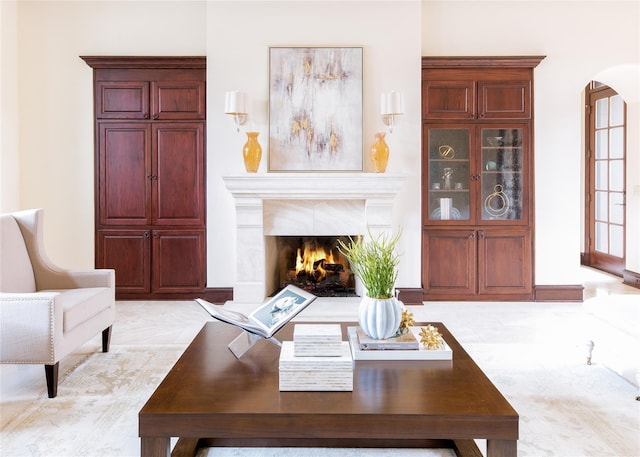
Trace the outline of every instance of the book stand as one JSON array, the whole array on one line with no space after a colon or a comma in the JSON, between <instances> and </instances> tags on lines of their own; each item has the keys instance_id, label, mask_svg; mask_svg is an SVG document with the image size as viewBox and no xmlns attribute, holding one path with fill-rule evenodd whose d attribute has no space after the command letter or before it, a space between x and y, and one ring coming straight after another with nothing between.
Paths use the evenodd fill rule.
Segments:
<instances>
[{"instance_id":1,"label":"book stand","mask_svg":"<svg viewBox=\"0 0 640 457\"><path fill-rule=\"evenodd\" d=\"M281 342L272 336L273 337L268 338L264 338L256 334L243 330L244 331L230 343L229 343L228 347L238 360L248 351L260 340L265 339L278 346L282 346Z\"/></svg>"}]
</instances>

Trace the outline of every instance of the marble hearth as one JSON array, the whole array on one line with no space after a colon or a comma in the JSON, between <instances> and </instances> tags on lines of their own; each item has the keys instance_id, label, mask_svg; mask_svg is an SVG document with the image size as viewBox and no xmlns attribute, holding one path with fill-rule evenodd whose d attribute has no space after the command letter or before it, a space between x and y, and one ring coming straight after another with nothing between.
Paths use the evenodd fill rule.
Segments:
<instances>
[{"instance_id":1,"label":"marble hearth","mask_svg":"<svg viewBox=\"0 0 640 457\"><path fill-rule=\"evenodd\" d=\"M398 174L354 173L267 173L248 175L228 176L223 178L225 185L234 198L236 211L236 279L234 285L234 302L261 302L278 287L274 263L277 258L275 236L335 236L365 234L368 226L372 233L393 230L392 215L394 199L406 180L406 176Z\"/></svg>"}]
</instances>

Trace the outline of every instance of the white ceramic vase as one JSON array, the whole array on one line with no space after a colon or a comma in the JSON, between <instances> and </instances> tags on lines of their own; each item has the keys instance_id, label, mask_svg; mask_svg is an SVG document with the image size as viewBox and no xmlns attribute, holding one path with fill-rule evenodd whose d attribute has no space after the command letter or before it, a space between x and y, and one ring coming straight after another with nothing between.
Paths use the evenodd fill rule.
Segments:
<instances>
[{"instance_id":1,"label":"white ceramic vase","mask_svg":"<svg viewBox=\"0 0 640 457\"><path fill-rule=\"evenodd\" d=\"M380 299L364 296L361 301L359 308L358 318L360 326L369 337L376 339L385 339L394 336L397 332L401 323L402 313L402 309L400 304L396 298Z\"/></svg>"}]
</instances>

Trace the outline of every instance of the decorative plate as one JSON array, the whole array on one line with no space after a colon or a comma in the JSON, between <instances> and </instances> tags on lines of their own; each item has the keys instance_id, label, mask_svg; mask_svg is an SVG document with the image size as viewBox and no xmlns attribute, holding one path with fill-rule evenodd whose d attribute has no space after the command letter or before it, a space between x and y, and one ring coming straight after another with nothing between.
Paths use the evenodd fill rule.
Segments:
<instances>
[{"instance_id":1,"label":"decorative plate","mask_svg":"<svg viewBox=\"0 0 640 457\"><path fill-rule=\"evenodd\" d=\"M450 216L451 216L450 220L460 220L461 218L461 214L457 208L453 207L451 207L450 212ZM442 208L438 207L431 213L430 218L432 220L441 220L441 209Z\"/></svg>"}]
</instances>

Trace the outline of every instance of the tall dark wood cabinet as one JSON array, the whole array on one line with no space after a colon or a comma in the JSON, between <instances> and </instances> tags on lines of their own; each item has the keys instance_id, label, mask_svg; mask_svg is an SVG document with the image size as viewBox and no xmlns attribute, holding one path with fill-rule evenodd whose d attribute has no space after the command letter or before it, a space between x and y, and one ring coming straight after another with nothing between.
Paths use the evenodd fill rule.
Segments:
<instances>
[{"instance_id":1,"label":"tall dark wood cabinet","mask_svg":"<svg viewBox=\"0 0 640 457\"><path fill-rule=\"evenodd\" d=\"M425 300L533 300L534 268L533 245L534 238L533 167L533 70L544 57L508 57L492 58L470 57L424 57L422 61L422 212L423 230L422 253L422 281Z\"/></svg>"},{"instance_id":2,"label":"tall dark wood cabinet","mask_svg":"<svg viewBox=\"0 0 640 457\"><path fill-rule=\"evenodd\" d=\"M206 285L205 176L205 108L206 62L204 57L81 57L94 71L95 143L95 186L96 268L114 268L116 272L116 294L118 298L188 298L201 295Z\"/></svg>"}]
</instances>

